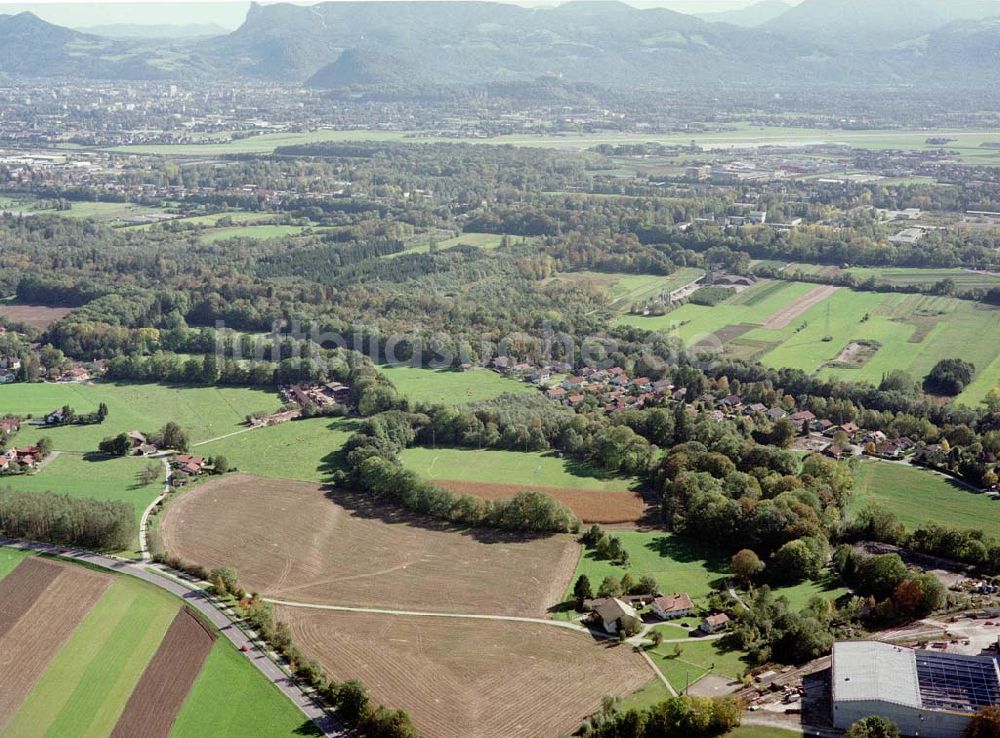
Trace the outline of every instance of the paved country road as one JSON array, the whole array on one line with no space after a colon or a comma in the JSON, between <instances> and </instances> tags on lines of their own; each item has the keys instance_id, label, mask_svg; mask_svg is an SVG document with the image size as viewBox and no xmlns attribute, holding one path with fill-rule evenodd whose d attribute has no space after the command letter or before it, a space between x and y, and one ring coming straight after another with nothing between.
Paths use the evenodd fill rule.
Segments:
<instances>
[{"instance_id":1,"label":"paved country road","mask_svg":"<svg viewBox=\"0 0 1000 738\"><path fill-rule=\"evenodd\" d=\"M194 588L158 571L156 565L140 562L131 562L105 556L91 552L40 543L21 541L0 537L0 545L54 555L83 562L112 571L133 576L148 582L179 597L189 606L199 611L238 649L248 646L247 656L257 669L274 684L329 738L347 738L348 734L331 715L318 705L230 620L201 589Z\"/></svg>"}]
</instances>

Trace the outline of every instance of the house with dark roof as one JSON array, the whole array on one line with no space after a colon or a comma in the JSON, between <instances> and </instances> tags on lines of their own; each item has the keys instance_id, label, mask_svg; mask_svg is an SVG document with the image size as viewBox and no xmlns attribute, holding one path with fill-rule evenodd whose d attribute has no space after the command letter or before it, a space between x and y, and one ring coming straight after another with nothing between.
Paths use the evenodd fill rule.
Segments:
<instances>
[{"instance_id":1,"label":"house with dark roof","mask_svg":"<svg viewBox=\"0 0 1000 738\"><path fill-rule=\"evenodd\" d=\"M609 597L599 601L594 608L594 616L606 632L612 634L617 633L621 626L621 620L625 617L637 617L637 611L630 605L618 598Z\"/></svg>"}]
</instances>

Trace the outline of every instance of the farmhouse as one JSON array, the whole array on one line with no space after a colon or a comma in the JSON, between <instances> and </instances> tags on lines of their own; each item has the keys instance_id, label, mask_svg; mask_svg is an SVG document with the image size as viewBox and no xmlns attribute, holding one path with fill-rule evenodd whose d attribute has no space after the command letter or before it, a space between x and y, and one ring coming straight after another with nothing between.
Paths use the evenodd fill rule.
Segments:
<instances>
[{"instance_id":1,"label":"farmhouse","mask_svg":"<svg viewBox=\"0 0 1000 738\"><path fill-rule=\"evenodd\" d=\"M795 413L790 417L791 421L795 427L801 431L805 427L809 426L812 422L816 420L816 416L811 411L803 410Z\"/></svg>"},{"instance_id":2,"label":"farmhouse","mask_svg":"<svg viewBox=\"0 0 1000 738\"><path fill-rule=\"evenodd\" d=\"M65 408L60 407L54 410L45 415L42 420L42 425L57 425L62 424L65 420Z\"/></svg>"},{"instance_id":3,"label":"farmhouse","mask_svg":"<svg viewBox=\"0 0 1000 738\"><path fill-rule=\"evenodd\" d=\"M973 714L983 707L1000 705L1000 668L995 657L980 657L911 649L880 642L836 642L833 647L831 681L834 727L845 728L860 718L871 715L883 715L897 723L902 734L933 738L962 738Z\"/></svg>"},{"instance_id":4,"label":"farmhouse","mask_svg":"<svg viewBox=\"0 0 1000 738\"><path fill-rule=\"evenodd\" d=\"M176 471L188 476L194 476L200 474L204 465L205 461L204 457L186 454L177 454L174 459L173 464Z\"/></svg>"},{"instance_id":5,"label":"farmhouse","mask_svg":"<svg viewBox=\"0 0 1000 738\"><path fill-rule=\"evenodd\" d=\"M701 621L698 630L704 634L709 635L713 634L727 627L730 620L728 616L724 613L717 613L708 616Z\"/></svg>"},{"instance_id":6,"label":"farmhouse","mask_svg":"<svg viewBox=\"0 0 1000 738\"><path fill-rule=\"evenodd\" d=\"M662 620L666 620L690 616L694 605L690 597L687 593L679 593L681 594L662 595L657 597L653 600L652 607L654 614Z\"/></svg>"},{"instance_id":7,"label":"farmhouse","mask_svg":"<svg viewBox=\"0 0 1000 738\"><path fill-rule=\"evenodd\" d=\"M609 597L598 601L594 609L594 615L606 632L613 634L618 632L623 617L637 617L637 613L634 608L620 599Z\"/></svg>"},{"instance_id":8,"label":"farmhouse","mask_svg":"<svg viewBox=\"0 0 1000 738\"><path fill-rule=\"evenodd\" d=\"M16 433L20 428L20 419L15 417L7 417L0 419L0 434L9 435Z\"/></svg>"},{"instance_id":9,"label":"farmhouse","mask_svg":"<svg viewBox=\"0 0 1000 738\"><path fill-rule=\"evenodd\" d=\"M59 379L60 382L83 382L88 381L91 377L90 372L82 367L75 367L68 370L61 375Z\"/></svg>"}]
</instances>

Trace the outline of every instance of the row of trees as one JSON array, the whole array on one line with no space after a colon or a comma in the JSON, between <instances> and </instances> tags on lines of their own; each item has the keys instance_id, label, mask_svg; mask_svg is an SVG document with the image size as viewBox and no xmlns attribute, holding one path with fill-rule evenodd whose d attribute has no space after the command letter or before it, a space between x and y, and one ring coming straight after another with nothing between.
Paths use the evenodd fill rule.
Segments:
<instances>
[{"instance_id":1,"label":"row of trees","mask_svg":"<svg viewBox=\"0 0 1000 738\"><path fill-rule=\"evenodd\" d=\"M107 501L73 497L62 494L0 490L0 531L6 536L105 551L121 551L131 546L135 526L135 514L132 504L120 501Z\"/></svg>"},{"instance_id":2,"label":"row of trees","mask_svg":"<svg viewBox=\"0 0 1000 738\"><path fill-rule=\"evenodd\" d=\"M713 738L727 733L740 725L741 705L734 699L683 696L671 697L648 708L623 710L615 698L605 698L600 711L583 722L579 733L586 738Z\"/></svg>"}]
</instances>

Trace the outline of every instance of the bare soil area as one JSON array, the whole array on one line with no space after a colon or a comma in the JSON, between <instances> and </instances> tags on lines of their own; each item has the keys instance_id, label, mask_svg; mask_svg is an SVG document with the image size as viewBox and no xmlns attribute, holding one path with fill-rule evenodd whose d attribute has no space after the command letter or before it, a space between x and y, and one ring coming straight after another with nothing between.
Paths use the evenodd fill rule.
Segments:
<instances>
[{"instance_id":1,"label":"bare soil area","mask_svg":"<svg viewBox=\"0 0 1000 738\"><path fill-rule=\"evenodd\" d=\"M570 535L530 537L489 530L457 528L371 504L368 500L345 492L325 491L315 484L231 474L185 492L169 504L160 525L163 545L169 553L210 568L228 564L237 567L243 587L273 598L312 603L449 612L539 616L561 600L578 561L580 547Z\"/></svg>"},{"instance_id":2,"label":"bare soil area","mask_svg":"<svg viewBox=\"0 0 1000 738\"><path fill-rule=\"evenodd\" d=\"M631 492L612 492L569 488L491 483L493 484L450 480L435 480L438 485L461 494L467 494L485 499L500 499L513 498L518 492L531 491L541 492L551 495L567 506L585 523L595 523L612 524L636 522L643 518L645 505L641 495Z\"/></svg>"},{"instance_id":3,"label":"bare soil area","mask_svg":"<svg viewBox=\"0 0 1000 738\"><path fill-rule=\"evenodd\" d=\"M524 738L572 734L583 717L599 709L601 697L608 694L624 696L646 684L653 676L648 666L628 645L611 644L549 626L517 623L346 613L303 608L277 607L276 617L290 624L296 644L336 679L359 678L377 700L408 711L420 733L428 738Z\"/></svg>"},{"instance_id":4,"label":"bare soil area","mask_svg":"<svg viewBox=\"0 0 1000 738\"><path fill-rule=\"evenodd\" d=\"M12 322L27 324L43 330L53 323L63 318L72 312L74 308L60 307L52 307L41 305L15 304L0 305L0 316Z\"/></svg>"}]
</instances>

